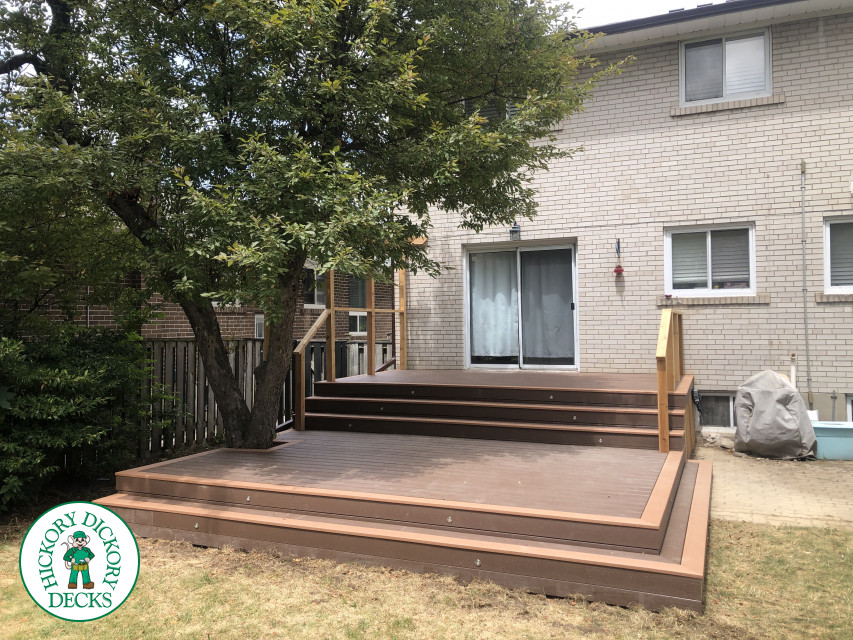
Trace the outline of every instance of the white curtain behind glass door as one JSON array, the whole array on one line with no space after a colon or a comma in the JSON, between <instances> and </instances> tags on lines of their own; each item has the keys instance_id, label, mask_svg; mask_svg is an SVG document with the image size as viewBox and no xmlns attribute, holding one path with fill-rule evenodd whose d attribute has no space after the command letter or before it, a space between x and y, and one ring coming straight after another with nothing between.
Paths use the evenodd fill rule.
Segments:
<instances>
[{"instance_id":1,"label":"white curtain behind glass door","mask_svg":"<svg viewBox=\"0 0 853 640\"><path fill-rule=\"evenodd\" d=\"M522 363L527 364L540 364L569 365L574 364L574 354L575 342L573 313L571 307L573 299L572 282L572 252L568 249L521 252L522 331L523 353Z\"/></svg>"},{"instance_id":2,"label":"white curtain behind glass door","mask_svg":"<svg viewBox=\"0 0 853 640\"><path fill-rule=\"evenodd\" d=\"M518 349L518 295L516 261L516 252L475 253L470 255L471 337L471 350L472 360L479 358L515 358L517 363Z\"/></svg>"}]
</instances>

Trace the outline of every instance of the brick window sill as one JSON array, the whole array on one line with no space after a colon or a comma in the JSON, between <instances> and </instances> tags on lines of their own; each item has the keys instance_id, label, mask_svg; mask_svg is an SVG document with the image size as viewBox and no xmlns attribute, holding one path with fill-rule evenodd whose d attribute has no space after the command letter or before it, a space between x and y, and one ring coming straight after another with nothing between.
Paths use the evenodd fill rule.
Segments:
<instances>
[{"instance_id":1,"label":"brick window sill","mask_svg":"<svg viewBox=\"0 0 853 640\"><path fill-rule=\"evenodd\" d=\"M670 113L671 117L676 117L704 113L746 108L778 104L784 104L786 100L784 93L774 95L756 98L713 103L682 107L672 107Z\"/></svg>"},{"instance_id":2,"label":"brick window sill","mask_svg":"<svg viewBox=\"0 0 853 640\"><path fill-rule=\"evenodd\" d=\"M817 293L814 300L818 303L849 303L853 302L853 294L831 294Z\"/></svg>"},{"instance_id":3,"label":"brick window sill","mask_svg":"<svg viewBox=\"0 0 853 640\"><path fill-rule=\"evenodd\" d=\"M770 304L771 296L769 293L756 294L758 295L707 297L675 297L657 296L656 303L658 307L667 308L698 306L750 305L765 305Z\"/></svg>"}]
</instances>

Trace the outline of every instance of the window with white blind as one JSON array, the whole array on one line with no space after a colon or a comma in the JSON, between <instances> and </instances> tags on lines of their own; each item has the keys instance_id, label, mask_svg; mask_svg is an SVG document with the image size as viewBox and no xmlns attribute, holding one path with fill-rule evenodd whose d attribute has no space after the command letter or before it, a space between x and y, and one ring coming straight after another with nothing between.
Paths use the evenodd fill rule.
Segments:
<instances>
[{"instance_id":1,"label":"window with white blind","mask_svg":"<svg viewBox=\"0 0 853 640\"><path fill-rule=\"evenodd\" d=\"M264 321L264 314L255 314L254 320L255 324L255 339L263 339L264 337L265 322Z\"/></svg>"},{"instance_id":2,"label":"window with white blind","mask_svg":"<svg viewBox=\"0 0 853 640\"><path fill-rule=\"evenodd\" d=\"M825 238L824 242L825 264L825 293L853 293L853 218L829 220L825 221Z\"/></svg>"},{"instance_id":3,"label":"window with white blind","mask_svg":"<svg viewBox=\"0 0 853 640\"><path fill-rule=\"evenodd\" d=\"M665 292L670 295L711 296L755 295L755 271L753 226L719 227L700 229L666 231L665 238Z\"/></svg>"},{"instance_id":4,"label":"window with white blind","mask_svg":"<svg viewBox=\"0 0 853 640\"><path fill-rule=\"evenodd\" d=\"M680 98L682 106L741 99L770 95L772 88L770 37L769 29L761 32L735 36L723 37L695 42L682 43L680 49Z\"/></svg>"}]
</instances>

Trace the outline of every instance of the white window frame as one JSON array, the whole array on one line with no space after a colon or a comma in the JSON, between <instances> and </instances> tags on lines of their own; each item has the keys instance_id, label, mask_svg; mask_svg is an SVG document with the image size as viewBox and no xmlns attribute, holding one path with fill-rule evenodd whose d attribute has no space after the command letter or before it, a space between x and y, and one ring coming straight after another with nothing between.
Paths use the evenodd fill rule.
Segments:
<instances>
[{"instance_id":1,"label":"white window frame","mask_svg":"<svg viewBox=\"0 0 853 640\"><path fill-rule=\"evenodd\" d=\"M255 329L255 339L264 339L264 329L265 325L264 320L264 313L260 313L254 315Z\"/></svg>"},{"instance_id":2,"label":"white window frame","mask_svg":"<svg viewBox=\"0 0 853 640\"><path fill-rule=\"evenodd\" d=\"M824 219L824 292L827 294L853 294L853 286L849 285L839 286L832 286L831 283L830 226L835 223L844 223L853 224L853 217L847 216L837 216Z\"/></svg>"},{"instance_id":3,"label":"white window frame","mask_svg":"<svg viewBox=\"0 0 853 640\"><path fill-rule=\"evenodd\" d=\"M755 231L753 222L744 224L716 225L693 227L678 227L665 230L665 249L664 253L665 267L665 294L670 296L687 297L721 297L752 296L756 295ZM749 254L749 268L750 288L734 288L718 289L708 288L674 289L672 273L672 234L705 232L707 247L707 272L709 279L711 275L711 263L712 259L710 239L712 231L739 230L748 230Z\"/></svg>"},{"instance_id":4,"label":"white window frame","mask_svg":"<svg viewBox=\"0 0 853 640\"><path fill-rule=\"evenodd\" d=\"M366 279L354 276L349 276L348 285L350 288L349 299L351 308L353 306L351 294L352 289L351 284L354 279L365 280L365 299L366 297ZM349 311L349 317L365 318L365 328L366 324L367 311ZM366 327L364 331L349 331L349 335L358 337L367 335ZM362 322L357 321L357 325ZM366 299L364 303L368 303Z\"/></svg>"},{"instance_id":5,"label":"white window frame","mask_svg":"<svg viewBox=\"0 0 853 640\"><path fill-rule=\"evenodd\" d=\"M325 303L320 304L316 302L316 293L317 291L316 286L321 284L324 285L325 281L325 274L318 274L318 271L316 267L306 264L303 268L313 271L314 275L315 287L313 291L315 303L304 303L304 309L325 309L326 307Z\"/></svg>"},{"instance_id":6,"label":"white window frame","mask_svg":"<svg viewBox=\"0 0 853 640\"><path fill-rule=\"evenodd\" d=\"M356 317L360 318L363 317L365 318L365 326L366 322L367 312L359 312L349 311L349 318ZM366 336L368 331L364 331L359 331L354 332L349 330L349 336ZM360 324L360 321L357 321L357 324Z\"/></svg>"},{"instance_id":7,"label":"white window frame","mask_svg":"<svg viewBox=\"0 0 853 640\"><path fill-rule=\"evenodd\" d=\"M847 400L847 422L853 422L853 394L847 394L846 398Z\"/></svg>"},{"instance_id":8,"label":"white window frame","mask_svg":"<svg viewBox=\"0 0 853 640\"><path fill-rule=\"evenodd\" d=\"M773 92L772 77L772 54L771 31L769 27L755 31L750 31L710 37L706 37L680 42L679 49L679 101L681 107L728 102L739 100L746 100L758 97L770 96ZM725 95L725 44L727 40L734 40L758 35L764 35L765 57L765 90L760 92L744 93ZM686 80L685 76L686 70L685 46L701 42L713 41L718 39L722 40L723 58L723 89L724 93L722 97L699 100L687 101L685 96Z\"/></svg>"}]
</instances>

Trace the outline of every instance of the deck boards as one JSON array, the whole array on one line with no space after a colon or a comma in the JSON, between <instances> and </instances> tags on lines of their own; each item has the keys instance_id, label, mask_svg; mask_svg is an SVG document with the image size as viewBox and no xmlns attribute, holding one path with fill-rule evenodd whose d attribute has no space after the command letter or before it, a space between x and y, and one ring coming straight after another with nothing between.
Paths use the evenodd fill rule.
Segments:
<instances>
[{"instance_id":1,"label":"deck boards","mask_svg":"<svg viewBox=\"0 0 853 640\"><path fill-rule=\"evenodd\" d=\"M169 461L145 470L149 473L325 489L364 492L410 497L634 518L641 517L667 455L651 450L629 449L601 449L569 445L556 446L543 444L384 434L309 431L284 433L280 439L291 444L263 454L222 449L212 454Z\"/></svg>"},{"instance_id":2,"label":"deck boards","mask_svg":"<svg viewBox=\"0 0 853 640\"><path fill-rule=\"evenodd\" d=\"M657 374L626 374L520 370L516 369L497 370L469 369L467 370L391 370L372 375L361 375L338 379L336 383L355 384L371 383L406 384L489 386L518 388L589 389L657 392Z\"/></svg>"}]
</instances>

